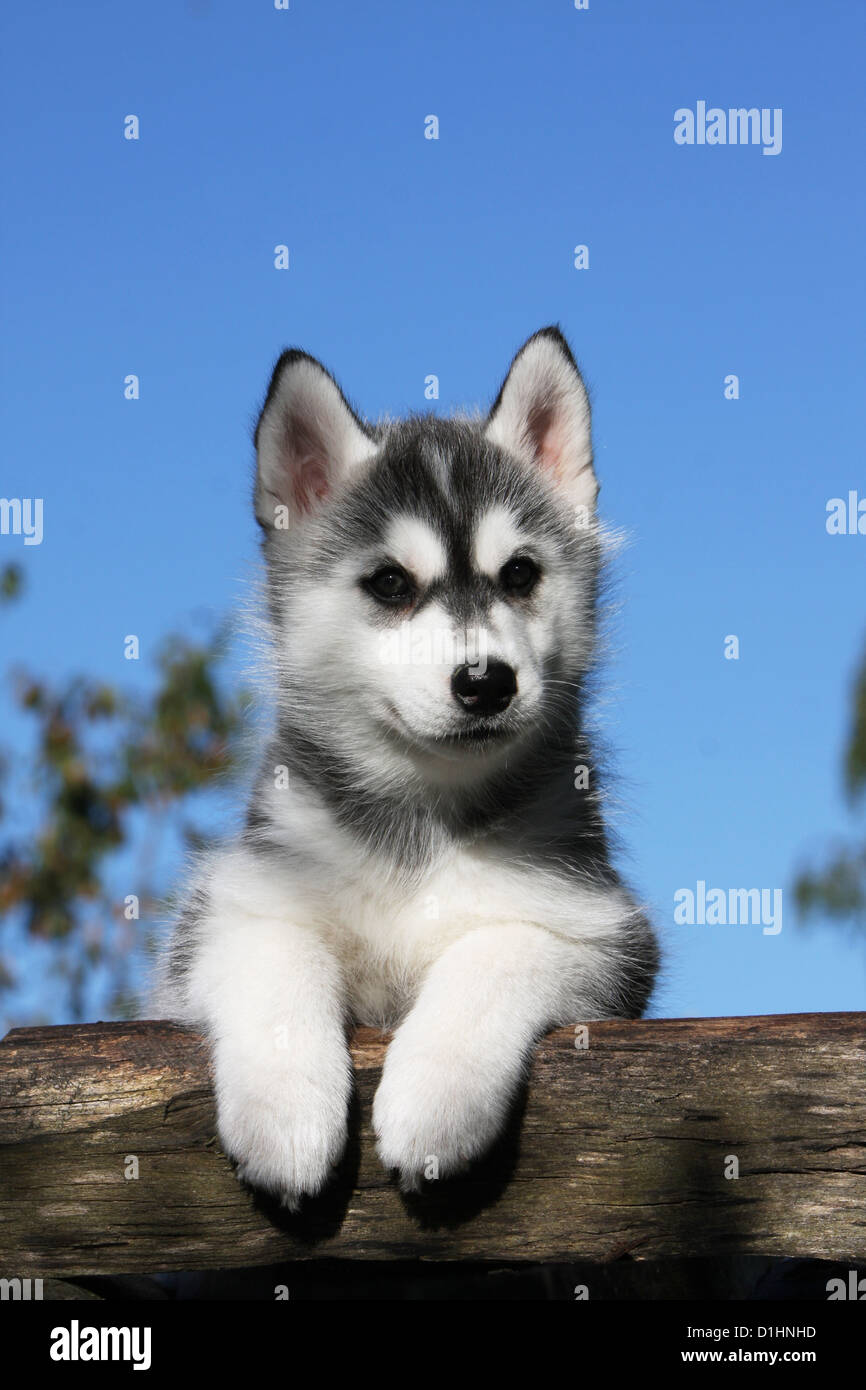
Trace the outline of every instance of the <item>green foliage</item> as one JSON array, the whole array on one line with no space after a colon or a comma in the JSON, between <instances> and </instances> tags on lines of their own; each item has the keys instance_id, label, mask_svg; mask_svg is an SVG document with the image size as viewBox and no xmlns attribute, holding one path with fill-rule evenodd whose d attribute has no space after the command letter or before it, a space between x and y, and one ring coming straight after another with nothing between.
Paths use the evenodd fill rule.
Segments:
<instances>
[{"instance_id":1,"label":"green foliage","mask_svg":"<svg viewBox=\"0 0 866 1390\"><path fill-rule=\"evenodd\" d=\"M799 913L804 917L821 912L835 918L857 921L863 918L866 925L866 848L860 852L844 850L831 859L823 869L803 873L795 882L795 897Z\"/></svg>"},{"instance_id":2,"label":"green foliage","mask_svg":"<svg viewBox=\"0 0 866 1390\"><path fill-rule=\"evenodd\" d=\"M19 567L13 564L9 564L0 571L0 604L8 602L18 596L23 586L23 576Z\"/></svg>"},{"instance_id":3,"label":"green foliage","mask_svg":"<svg viewBox=\"0 0 866 1390\"><path fill-rule=\"evenodd\" d=\"M859 800L866 790L866 652L855 680L852 703L852 722L845 762L845 783L847 792L852 802Z\"/></svg>"},{"instance_id":4,"label":"green foliage","mask_svg":"<svg viewBox=\"0 0 866 1390\"><path fill-rule=\"evenodd\" d=\"M25 784L21 799L25 809L39 823L35 833L14 835L0 805L0 927L16 918L30 936L52 944L56 971L66 980L71 1012L78 1015L88 972L104 965L115 987L108 1007L115 1011L129 991L125 965L132 945L142 942L143 920L162 886L152 883L157 845L169 828L192 842L201 836L187 818L193 794L205 791L237 770L236 746L247 698L223 693L217 674L224 647L220 638L198 643L175 635L164 643L157 657L157 687L148 698L78 676L56 687L29 674L18 673L13 683L17 703L35 722L35 748L29 759L5 757L2 768L7 785L16 770ZM126 849L137 862L128 891L139 898L141 919L127 921L123 901L112 900L104 883L108 857ZM6 571L0 577L0 595L9 600L20 592L20 576ZM0 989L14 984L10 963L0 961Z\"/></svg>"},{"instance_id":5,"label":"green foliage","mask_svg":"<svg viewBox=\"0 0 866 1390\"><path fill-rule=\"evenodd\" d=\"M794 886L796 905L802 918L823 914L859 927L866 927L866 843L861 847L844 847L832 853L823 867L803 872L797 879ZM866 791L866 652L854 682L851 724L843 765L843 779L846 792L852 804L858 804Z\"/></svg>"}]
</instances>

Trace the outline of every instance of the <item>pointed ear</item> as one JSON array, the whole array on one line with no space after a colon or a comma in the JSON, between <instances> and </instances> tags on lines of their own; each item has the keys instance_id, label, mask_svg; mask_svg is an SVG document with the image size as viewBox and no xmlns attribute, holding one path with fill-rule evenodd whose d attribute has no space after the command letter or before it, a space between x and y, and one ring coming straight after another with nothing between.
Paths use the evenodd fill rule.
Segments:
<instances>
[{"instance_id":1,"label":"pointed ear","mask_svg":"<svg viewBox=\"0 0 866 1390\"><path fill-rule=\"evenodd\" d=\"M257 470L254 505L259 523L267 529L275 527L278 507L286 508L289 521L294 522L317 509L348 472L376 451L376 442L353 412L333 378L317 360L298 350L285 351L276 364L256 430Z\"/></svg>"},{"instance_id":2,"label":"pointed ear","mask_svg":"<svg viewBox=\"0 0 866 1390\"><path fill-rule=\"evenodd\" d=\"M588 395L567 341L556 327L548 327L533 335L518 352L489 414L484 433L491 442L539 468L567 493L572 503L594 509L598 488L592 461L591 421Z\"/></svg>"}]
</instances>

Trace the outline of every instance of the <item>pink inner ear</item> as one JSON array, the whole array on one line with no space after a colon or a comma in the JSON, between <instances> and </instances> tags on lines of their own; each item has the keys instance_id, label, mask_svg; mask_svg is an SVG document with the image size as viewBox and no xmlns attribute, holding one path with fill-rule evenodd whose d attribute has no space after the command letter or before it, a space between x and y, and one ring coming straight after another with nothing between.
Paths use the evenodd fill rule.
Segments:
<instances>
[{"instance_id":1,"label":"pink inner ear","mask_svg":"<svg viewBox=\"0 0 866 1390\"><path fill-rule=\"evenodd\" d=\"M528 422L528 430L533 451L538 465L558 479L562 477L563 447L562 431L555 408L550 404L538 405L531 413Z\"/></svg>"},{"instance_id":2,"label":"pink inner ear","mask_svg":"<svg viewBox=\"0 0 866 1390\"><path fill-rule=\"evenodd\" d=\"M305 514L314 510L316 504L325 498L330 490L327 466L318 456L309 456L297 464L292 477L293 500L298 513Z\"/></svg>"}]
</instances>

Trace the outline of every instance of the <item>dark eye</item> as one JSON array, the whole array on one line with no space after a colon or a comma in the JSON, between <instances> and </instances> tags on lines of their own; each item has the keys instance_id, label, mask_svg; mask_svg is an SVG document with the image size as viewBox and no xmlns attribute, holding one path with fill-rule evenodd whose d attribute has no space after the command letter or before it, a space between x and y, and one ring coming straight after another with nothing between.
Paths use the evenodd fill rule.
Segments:
<instances>
[{"instance_id":1,"label":"dark eye","mask_svg":"<svg viewBox=\"0 0 866 1390\"><path fill-rule=\"evenodd\" d=\"M506 563L500 572L500 579L503 586L508 592L516 596L526 596L533 590L540 576L540 571L533 561L525 557L515 557Z\"/></svg>"},{"instance_id":2,"label":"dark eye","mask_svg":"<svg viewBox=\"0 0 866 1390\"><path fill-rule=\"evenodd\" d=\"M408 576L402 569L396 566L386 566L364 581L364 588L382 603L393 604L405 603L412 597L412 586Z\"/></svg>"}]
</instances>

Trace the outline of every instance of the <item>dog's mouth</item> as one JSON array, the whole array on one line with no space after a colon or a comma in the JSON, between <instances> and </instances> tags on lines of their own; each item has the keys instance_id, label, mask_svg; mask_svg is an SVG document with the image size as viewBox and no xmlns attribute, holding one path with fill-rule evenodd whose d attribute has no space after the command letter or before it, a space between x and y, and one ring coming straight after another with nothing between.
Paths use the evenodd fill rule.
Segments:
<instances>
[{"instance_id":1,"label":"dog's mouth","mask_svg":"<svg viewBox=\"0 0 866 1390\"><path fill-rule=\"evenodd\" d=\"M513 728L494 723L484 723L480 722L464 729L459 729L438 739L437 743L461 747L480 747L493 743L500 743L514 737L515 733Z\"/></svg>"},{"instance_id":2,"label":"dog's mouth","mask_svg":"<svg viewBox=\"0 0 866 1390\"><path fill-rule=\"evenodd\" d=\"M515 739L519 732L512 717L498 715L475 719L439 732L428 733L412 728L390 701L386 707L388 716L386 727L392 735L396 733L403 741L424 752L453 757L462 753L482 753L495 747L499 748Z\"/></svg>"}]
</instances>

